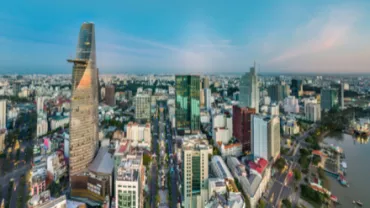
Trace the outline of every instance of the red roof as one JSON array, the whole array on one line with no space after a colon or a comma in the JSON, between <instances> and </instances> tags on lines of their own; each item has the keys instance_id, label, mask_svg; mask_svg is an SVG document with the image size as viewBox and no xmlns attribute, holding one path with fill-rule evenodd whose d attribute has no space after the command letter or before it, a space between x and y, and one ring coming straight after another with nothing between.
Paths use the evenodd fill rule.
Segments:
<instances>
[{"instance_id":1,"label":"red roof","mask_svg":"<svg viewBox=\"0 0 370 208\"><path fill-rule=\"evenodd\" d=\"M254 170L258 172L260 175L264 171L268 164L268 161L262 158L260 158L255 161L250 161L249 163L249 167Z\"/></svg>"}]
</instances>

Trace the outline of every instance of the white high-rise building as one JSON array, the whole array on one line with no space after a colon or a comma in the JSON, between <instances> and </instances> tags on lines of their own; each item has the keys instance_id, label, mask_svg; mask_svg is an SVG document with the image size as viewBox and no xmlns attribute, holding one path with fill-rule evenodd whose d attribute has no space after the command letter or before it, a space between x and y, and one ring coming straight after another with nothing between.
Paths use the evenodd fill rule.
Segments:
<instances>
[{"instance_id":1,"label":"white high-rise building","mask_svg":"<svg viewBox=\"0 0 370 208\"><path fill-rule=\"evenodd\" d=\"M181 184L183 199L183 206L186 208L200 207L204 207L204 203L208 198L207 188L208 170L208 155L209 153L208 148L204 148L201 146L196 147L183 147L182 154L181 153L183 163L182 168L182 186Z\"/></svg>"},{"instance_id":2,"label":"white high-rise building","mask_svg":"<svg viewBox=\"0 0 370 208\"><path fill-rule=\"evenodd\" d=\"M293 96L289 96L284 99L284 111L287 113L299 113L299 106L298 99L295 97Z\"/></svg>"},{"instance_id":3,"label":"white high-rise building","mask_svg":"<svg viewBox=\"0 0 370 208\"><path fill-rule=\"evenodd\" d=\"M36 101L37 109L37 115L39 115L39 114L44 112L44 107L45 97L39 96L41 97L37 97Z\"/></svg>"},{"instance_id":4,"label":"white high-rise building","mask_svg":"<svg viewBox=\"0 0 370 208\"><path fill-rule=\"evenodd\" d=\"M211 107L211 90L208 88L204 88L204 89L205 105L206 109L210 109Z\"/></svg>"},{"instance_id":5,"label":"white high-rise building","mask_svg":"<svg viewBox=\"0 0 370 208\"><path fill-rule=\"evenodd\" d=\"M142 159L142 155L127 155L126 157L122 158L119 165L117 169L115 181L115 203L117 208L140 208L144 206L144 201L143 194L145 183L145 169L143 165Z\"/></svg>"},{"instance_id":6,"label":"white high-rise building","mask_svg":"<svg viewBox=\"0 0 370 208\"><path fill-rule=\"evenodd\" d=\"M259 110L259 89L258 78L256 72L256 67L254 64L254 66L250 68L250 72L246 74L241 77L240 86L240 100L239 105L242 107L254 108L258 114Z\"/></svg>"},{"instance_id":7,"label":"white high-rise building","mask_svg":"<svg viewBox=\"0 0 370 208\"><path fill-rule=\"evenodd\" d=\"M251 142L252 152L255 158L258 157L268 160L268 139L269 129L268 131L270 119L267 117L260 115L253 115L252 120L252 140Z\"/></svg>"},{"instance_id":8,"label":"white high-rise building","mask_svg":"<svg viewBox=\"0 0 370 208\"><path fill-rule=\"evenodd\" d=\"M6 100L0 100L0 130L3 129L7 128L6 127L6 111L7 113L6 108Z\"/></svg>"},{"instance_id":9,"label":"white high-rise building","mask_svg":"<svg viewBox=\"0 0 370 208\"><path fill-rule=\"evenodd\" d=\"M305 105L305 115L307 120L314 122L320 121L321 119L321 105L316 103L309 103Z\"/></svg>"},{"instance_id":10,"label":"white high-rise building","mask_svg":"<svg viewBox=\"0 0 370 208\"><path fill-rule=\"evenodd\" d=\"M253 115L252 122L252 152L255 158L265 158L268 162L271 158L276 159L280 152L280 120L278 116L271 116Z\"/></svg>"}]
</instances>

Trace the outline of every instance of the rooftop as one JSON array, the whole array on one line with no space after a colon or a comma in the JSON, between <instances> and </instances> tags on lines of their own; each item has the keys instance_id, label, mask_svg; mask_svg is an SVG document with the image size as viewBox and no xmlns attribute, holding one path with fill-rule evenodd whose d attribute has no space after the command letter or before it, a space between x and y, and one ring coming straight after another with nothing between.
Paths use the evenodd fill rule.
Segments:
<instances>
[{"instance_id":1,"label":"rooftop","mask_svg":"<svg viewBox=\"0 0 370 208\"><path fill-rule=\"evenodd\" d=\"M126 157L122 159L117 171L117 180L126 181L136 181L138 180L139 172L141 168L142 164L142 156L141 154L139 155L127 155Z\"/></svg>"},{"instance_id":2,"label":"rooftop","mask_svg":"<svg viewBox=\"0 0 370 208\"><path fill-rule=\"evenodd\" d=\"M108 148L106 147L101 147L98 153L92 162L89 166L88 169L93 172L97 173L106 174L111 174L113 170L114 164L114 160L112 156L108 151Z\"/></svg>"}]
</instances>

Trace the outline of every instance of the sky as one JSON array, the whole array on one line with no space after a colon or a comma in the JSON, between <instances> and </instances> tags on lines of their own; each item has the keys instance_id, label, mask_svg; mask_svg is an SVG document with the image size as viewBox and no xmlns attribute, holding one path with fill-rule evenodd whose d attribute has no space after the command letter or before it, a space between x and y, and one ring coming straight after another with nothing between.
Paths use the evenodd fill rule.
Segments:
<instances>
[{"instance_id":1,"label":"sky","mask_svg":"<svg viewBox=\"0 0 370 208\"><path fill-rule=\"evenodd\" d=\"M188 0L184 1L169 0L101 1L66 0L60 1L41 0L27 1L14 0L1 2L0 13L0 74L10 73L35 74L71 73L73 67L65 61L75 56L79 28L83 22L94 22L96 33L97 63L100 73L232 73L247 72L255 61L260 73L370 73L370 1L311 0L307 1L286 0L256 1L245 0L223 1Z\"/></svg>"}]
</instances>

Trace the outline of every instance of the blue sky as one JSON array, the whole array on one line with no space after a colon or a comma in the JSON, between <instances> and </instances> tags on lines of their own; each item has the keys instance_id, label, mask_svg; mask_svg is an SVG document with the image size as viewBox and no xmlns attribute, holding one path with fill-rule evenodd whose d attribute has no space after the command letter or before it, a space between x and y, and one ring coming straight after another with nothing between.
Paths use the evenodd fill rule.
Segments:
<instances>
[{"instance_id":1,"label":"blue sky","mask_svg":"<svg viewBox=\"0 0 370 208\"><path fill-rule=\"evenodd\" d=\"M0 73L71 73L71 66L65 60L75 56L77 37L80 25L87 20L96 23L97 63L101 73L155 73L182 72L196 73L245 72L255 60L259 65L259 72L321 72L332 73L369 72L370 62L370 1L321 1L317 0L303 1L290 0L270 1L202 1L198 0L176 1L139 1L73 1L69 0L57 1L15 1L3 2L0 8Z\"/></svg>"}]
</instances>

